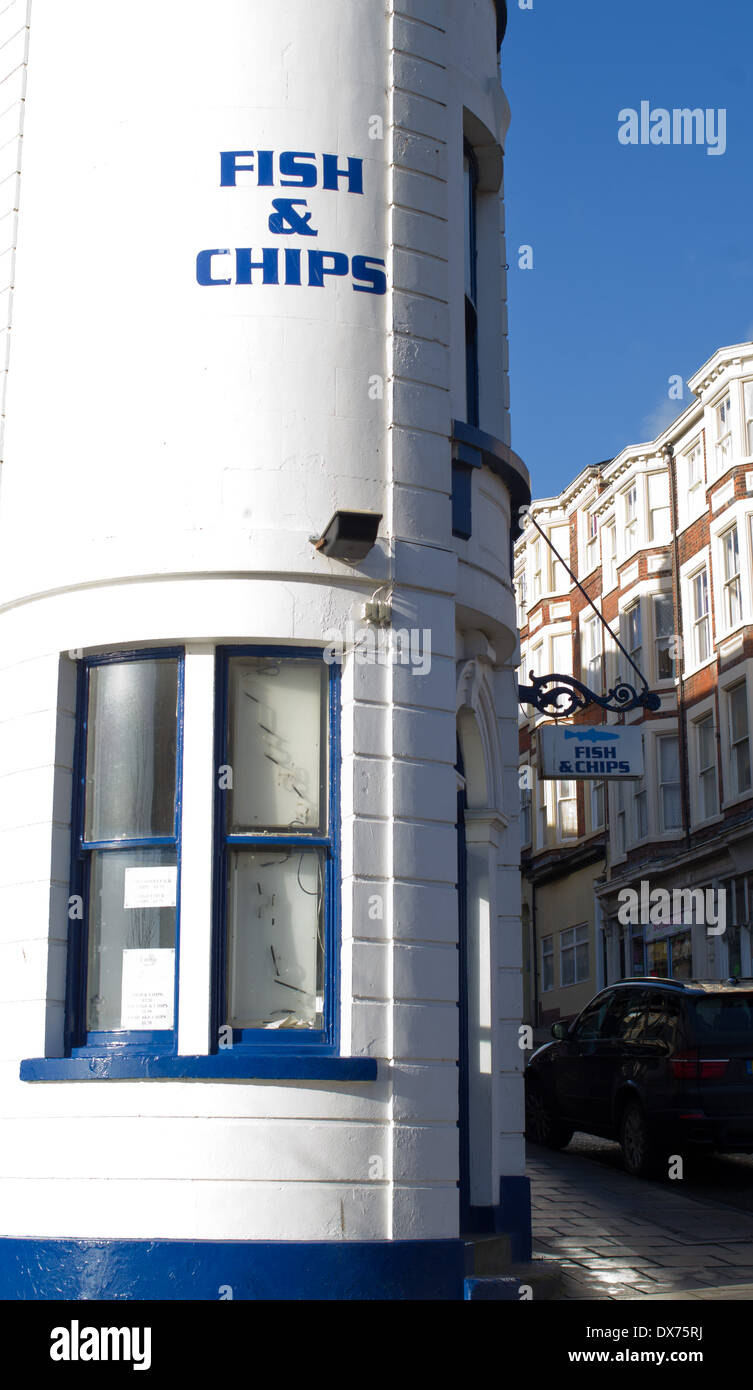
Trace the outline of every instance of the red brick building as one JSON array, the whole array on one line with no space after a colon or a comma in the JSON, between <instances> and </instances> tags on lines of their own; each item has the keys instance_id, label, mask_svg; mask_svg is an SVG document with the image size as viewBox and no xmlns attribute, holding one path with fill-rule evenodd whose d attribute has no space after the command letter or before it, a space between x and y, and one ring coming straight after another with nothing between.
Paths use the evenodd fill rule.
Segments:
<instances>
[{"instance_id":1,"label":"red brick building","mask_svg":"<svg viewBox=\"0 0 753 1390\"><path fill-rule=\"evenodd\" d=\"M643 731L645 774L640 782L548 782L537 777L537 731L547 719L527 707L520 708L521 815L525 953L529 969L527 1015L538 1024L573 1015L604 982L643 972L680 978L752 975L753 869L753 783L751 757L753 717L753 342L720 349L688 382L693 402L654 441L626 448L615 459L585 468L558 497L533 502L531 512L662 702L657 712L605 713L595 704L573 717L587 723L637 723ZM640 680L530 520L514 551L521 648L520 678L557 671L573 675L601 694L624 678L636 687ZM642 890L644 909L627 921L624 889ZM648 893L666 889L672 911L645 911Z\"/></svg>"}]
</instances>

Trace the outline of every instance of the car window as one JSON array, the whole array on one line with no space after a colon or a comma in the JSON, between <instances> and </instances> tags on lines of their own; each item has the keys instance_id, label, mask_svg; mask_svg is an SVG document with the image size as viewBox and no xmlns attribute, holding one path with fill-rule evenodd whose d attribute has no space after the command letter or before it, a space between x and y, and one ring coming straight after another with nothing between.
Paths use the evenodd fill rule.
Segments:
<instances>
[{"instance_id":1,"label":"car window","mask_svg":"<svg viewBox=\"0 0 753 1390\"><path fill-rule=\"evenodd\" d=\"M692 1001L691 1015L697 1040L704 1043L750 1045L753 1053L753 994L710 994Z\"/></svg>"},{"instance_id":2,"label":"car window","mask_svg":"<svg viewBox=\"0 0 753 1390\"><path fill-rule=\"evenodd\" d=\"M652 990L647 995L644 1036L647 1041L662 1042L671 1052L676 1049L681 1020L681 1011L679 1001L669 996L662 995Z\"/></svg>"},{"instance_id":3,"label":"car window","mask_svg":"<svg viewBox=\"0 0 753 1390\"><path fill-rule=\"evenodd\" d=\"M603 995L598 996L588 1005L574 1025L571 1036L579 1042L593 1040L600 1036L603 1021L613 997L613 990Z\"/></svg>"},{"instance_id":4,"label":"car window","mask_svg":"<svg viewBox=\"0 0 753 1390\"><path fill-rule=\"evenodd\" d=\"M618 991L604 1021L602 1032L602 1037L625 1043L637 1041L643 1032L646 1012L646 991L623 990Z\"/></svg>"}]
</instances>

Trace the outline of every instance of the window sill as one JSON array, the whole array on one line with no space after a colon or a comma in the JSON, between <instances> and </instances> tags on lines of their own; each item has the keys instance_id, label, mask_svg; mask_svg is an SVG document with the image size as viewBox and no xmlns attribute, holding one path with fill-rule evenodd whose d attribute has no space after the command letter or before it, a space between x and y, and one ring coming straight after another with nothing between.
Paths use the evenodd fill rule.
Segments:
<instances>
[{"instance_id":1,"label":"window sill","mask_svg":"<svg viewBox=\"0 0 753 1390\"><path fill-rule=\"evenodd\" d=\"M693 676L710 666L715 665L717 659L715 651L700 663L683 668L683 681L687 681Z\"/></svg>"},{"instance_id":2,"label":"window sill","mask_svg":"<svg viewBox=\"0 0 753 1390\"><path fill-rule=\"evenodd\" d=\"M377 1078L377 1060L371 1057L253 1056L236 1049L228 1049L222 1053L191 1056L164 1055L100 1055L72 1058L36 1058L22 1060L19 1079L30 1082L107 1080L284 1080L372 1081Z\"/></svg>"}]
</instances>

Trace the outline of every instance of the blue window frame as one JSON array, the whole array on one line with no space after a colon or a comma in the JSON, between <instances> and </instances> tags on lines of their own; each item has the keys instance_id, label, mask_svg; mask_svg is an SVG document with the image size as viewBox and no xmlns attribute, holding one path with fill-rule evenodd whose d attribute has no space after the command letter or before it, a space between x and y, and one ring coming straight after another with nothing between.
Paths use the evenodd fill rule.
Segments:
<instances>
[{"instance_id":1,"label":"blue window frame","mask_svg":"<svg viewBox=\"0 0 753 1390\"><path fill-rule=\"evenodd\" d=\"M339 925L339 667L325 662L321 649L245 646L219 648L217 658L215 937L214 1034L217 1049L231 1045L261 1053L336 1054L338 1043L337 976Z\"/></svg>"},{"instance_id":2,"label":"blue window frame","mask_svg":"<svg viewBox=\"0 0 753 1390\"><path fill-rule=\"evenodd\" d=\"M452 517L452 535L464 539L469 539L472 533L472 467L460 461L453 460L452 467L451 511Z\"/></svg>"},{"instance_id":3,"label":"blue window frame","mask_svg":"<svg viewBox=\"0 0 753 1390\"><path fill-rule=\"evenodd\" d=\"M180 893L181 791L183 714L183 651L160 649L94 656L79 662L72 818L72 847L66 1023L66 1053L72 1056L113 1049L156 1054L176 1051Z\"/></svg>"}]
</instances>

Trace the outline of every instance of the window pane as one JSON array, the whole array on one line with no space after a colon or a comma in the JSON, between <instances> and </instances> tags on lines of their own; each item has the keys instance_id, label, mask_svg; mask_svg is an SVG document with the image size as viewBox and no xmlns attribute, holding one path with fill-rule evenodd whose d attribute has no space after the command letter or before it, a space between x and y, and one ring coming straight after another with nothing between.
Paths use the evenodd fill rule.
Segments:
<instances>
[{"instance_id":1,"label":"window pane","mask_svg":"<svg viewBox=\"0 0 753 1390\"><path fill-rule=\"evenodd\" d=\"M679 743L676 737L659 739L660 757L660 780L664 783L679 780Z\"/></svg>"},{"instance_id":2,"label":"window pane","mask_svg":"<svg viewBox=\"0 0 753 1390\"><path fill-rule=\"evenodd\" d=\"M692 941L690 932L684 932L676 935L671 941L672 967L672 978L684 980L692 979Z\"/></svg>"},{"instance_id":3,"label":"window pane","mask_svg":"<svg viewBox=\"0 0 753 1390\"><path fill-rule=\"evenodd\" d=\"M611 993L599 997L587 1006L581 1015L574 1029L574 1034L579 1042L594 1040L600 1036L605 1016L614 997Z\"/></svg>"},{"instance_id":4,"label":"window pane","mask_svg":"<svg viewBox=\"0 0 753 1390\"><path fill-rule=\"evenodd\" d=\"M640 648L642 644L641 629L641 614L640 605L638 602L626 611L626 619L628 640L627 645L630 652L633 653Z\"/></svg>"},{"instance_id":5,"label":"window pane","mask_svg":"<svg viewBox=\"0 0 753 1390\"><path fill-rule=\"evenodd\" d=\"M295 849L287 851L231 851L228 869L228 1021L232 1027L322 1029L323 1023L324 924L323 919L324 857L320 851Z\"/></svg>"},{"instance_id":6,"label":"window pane","mask_svg":"<svg viewBox=\"0 0 753 1390\"><path fill-rule=\"evenodd\" d=\"M657 679L674 679L675 667L673 652L674 642L674 610L672 597L669 593L653 596L657 659Z\"/></svg>"},{"instance_id":7,"label":"window pane","mask_svg":"<svg viewBox=\"0 0 753 1390\"><path fill-rule=\"evenodd\" d=\"M662 800L663 828L667 830L681 828L681 800L679 786L670 786L662 789Z\"/></svg>"},{"instance_id":8,"label":"window pane","mask_svg":"<svg viewBox=\"0 0 753 1390\"><path fill-rule=\"evenodd\" d=\"M723 536L723 555L725 579L729 579L737 575L740 569L739 558L739 548L737 528L734 527Z\"/></svg>"},{"instance_id":9,"label":"window pane","mask_svg":"<svg viewBox=\"0 0 753 1390\"><path fill-rule=\"evenodd\" d=\"M707 768L715 761L714 735L713 716L709 715L697 722L698 742L698 758L700 770Z\"/></svg>"},{"instance_id":10,"label":"window pane","mask_svg":"<svg viewBox=\"0 0 753 1390\"><path fill-rule=\"evenodd\" d=\"M174 835L177 731L177 659L158 659L121 662L91 668L88 707L85 838L91 841Z\"/></svg>"},{"instance_id":11,"label":"window pane","mask_svg":"<svg viewBox=\"0 0 753 1390\"><path fill-rule=\"evenodd\" d=\"M255 829L281 829L322 830L326 823L326 778L324 768L326 701L324 697L325 667L320 661L240 657L230 660L230 717L229 762L232 773L232 787L228 795L228 830L234 832Z\"/></svg>"},{"instance_id":12,"label":"window pane","mask_svg":"<svg viewBox=\"0 0 753 1390\"><path fill-rule=\"evenodd\" d=\"M566 634L553 637L552 642L552 662L554 672L560 674L572 674L572 644L571 637Z\"/></svg>"},{"instance_id":13,"label":"window pane","mask_svg":"<svg viewBox=\"0 0 753 1390\"><path fill-rule=\"evenodd\" d=\"M747 737L748 730L747 709L747 688L745 684L741 684L730 692L729 700L732 741L736 742Z\"/></svg>"},{"instance_id":14,"label":"window pane","mask_svg":"<svg viewBox=\"0 0 753 1390\"><path fill-rule=\"evenodd\" d=\"M646 973L645 962L645 949L643 937L641 933L637 932L632 934L631 951L632 966L631 971L632 975L642 975Z\"/></svg>"},{"instance_id":15,"label":"window pane","mask_svg":"<svg viewBox=\"0 0 753 1390\"><path fill-rule=\"evenodd\" d=\"M672 636L674 632L674 613L672 597L668 595L658 595L654 597L654 605L657 636Z\"/></svg>"},{"instance_id":16,"label":"window pane","mask_svg":"<svg viewBox=\"0 0 753 1390\"><path fill-rule=\"evenodd\" d=\"M708 580L707 571L704 569L693 578L695 618L698 619L707 614L709 609L708 598Z\"/></svg>"},{"instance_id":17,"label":"window pane","mask_svg":"<svg viewBox=\"0 0 753 1390\"><path fill-rule=\"evenodd\" d=\"M542 940L542 982L543 990L549 990L553 988L554 982L554 955L553 938L549 937Z\"/></svg>"},{"instance_id":18,"label":"window pane","mask_svg":"<svg viewBox=\"0 0 753 1390\"><path fill-rule=\"evenodd\" d=\"M475 178L469 155L464 155L464 204L465 226L464 246L465 252L465 294L474 303L476 298L475 270Z\"/></svg>"},{"instance_id":19,"label":"window pane","mask_svg":"<svg viewBox=\"0 0 753 1390\"><path fill-rule=\"evenodd\" d=\"M735 748L735 760L736 794L749 788L751 784L751 766L749 744L746 740Z\"/></svg>"},{"instance_id":20,"label":"window pane","mask_svg":"<svg viewBox=\"0 0 753 1390\"><path fill-rule=\"evenodd\" d=\"M668 978L668 947L666 939L661 941L650 942L646 943L647 974L663 978Z\"/></svg>"},{"instance_id":21,"label":"window pane","mask_svg":"<svg viewBox=\"0 0 753 1390\"><path fill-rule=\"evenodd\" d=\"M148 1029L173 1029L177 872L175 851L171 846L151 849L93 851L90 877L87 1027L91 1030Z\"/></svg>"}]
</instances>

